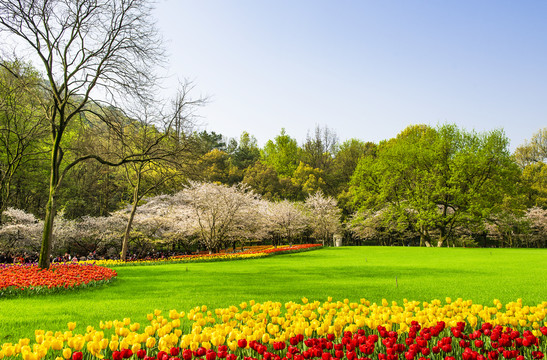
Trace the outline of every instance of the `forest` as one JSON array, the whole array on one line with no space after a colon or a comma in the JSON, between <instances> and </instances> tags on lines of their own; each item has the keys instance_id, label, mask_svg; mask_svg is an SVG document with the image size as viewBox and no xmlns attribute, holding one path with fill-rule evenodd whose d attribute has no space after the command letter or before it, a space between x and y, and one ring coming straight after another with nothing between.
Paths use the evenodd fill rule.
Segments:
<instances>
[{"instance_id":1,"label":"forest","mask_svg":"<svg viewBox=\"0 0 547 360\"><path fill-rule=\"evenodd\" d=\"M300 143L283 129L262 147L251 134L244 132L236 139L198 127L195 114L207 99L192 98L192 83L184 83L178 97L166 108L143 108L140 113L131 113L89 102L73 113L74 119L63 128L64 137L55 144L47 108L48 84L39 71L23 60L2 61L0 69L0 210L1 214L0 252L11 257L21 252L38 253L51 190L52 146L59 146L55 190L54 254L73 252L81 254L97 251L111 256L162 249L182 251L208 250L212 252L239 242L283 242L320 241L331 245L333 234L343 238L345 244L448 246L545 247L547 234L547 128L540 129L511 154L508 138L501 129L480 133L449 124L435 126L410 125L393 138L376 143L356 138L341 142L332 128L317 126ZM324 225L316 225L318 208L310 204L318 198L329 205ZM78 106L79 96L72 96L66 104L67 108Z\"/></svg>"}]
</instances>

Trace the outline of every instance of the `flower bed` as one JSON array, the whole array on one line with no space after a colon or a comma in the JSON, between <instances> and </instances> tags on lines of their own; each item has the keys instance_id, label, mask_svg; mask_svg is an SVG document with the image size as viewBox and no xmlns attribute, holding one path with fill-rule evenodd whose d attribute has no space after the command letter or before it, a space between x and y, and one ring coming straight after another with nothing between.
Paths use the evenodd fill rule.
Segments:
<instances>
[{"instance_id":1,"label":"flower bed","mask_svg":"<svg viewBox=\"0 0 547 360\"><path fill-rule=\"evenodd\" d=\"M301 303L250 302L211 311L205 306L193 308L187 313L172 310L164 317L159 309L147 315L148 324L133 323L129 320L100 322L98 330L88 325L85 334L73 334L76 323L69 323L69 331L57 332L37 330L32 345L29 339L23 339L15 344L3 344L0 351L0 359L13 359L20 356L23 360L56 359L88 360L106 358L116 360L128 359L161 360L214 360L218 359L237 360L306 360L310 359L331 360L343 359L352 360L438 359L451 360L545 359L547 339L547 328L545 324L547 302L532 306L524 306L520 300L504 305L497 301L490 308L459 299L453 302L447 298L444 305L438 299L430 302L405 301L400 305L383 300L381 305L362 299L359 304L345 301L308 302L304 297Z\"/></svg>"},{"instance_id":2,"label":"flower bed","mask_svg":"<svg viewBox=\"0 0 547 360\"><path fill-rule=\"evenodd\" d=\"M114 270L96 265L88 264L54 264L48 269L41 269L36 265L3 265L0 268L0 297L24 295L55 292L62 290L70 290L103 284L112 280L118 274Z\"/></svg>"},{"instance_id":3,"label":"flower bed","mask_svg":"<svg viewBox=\"0 0 547 360\"><path fill-rule=\"evenodd\" d=\"M83 262L86 263L112 267L117 266L148 265L152 265L164 263L178 263L201 262L227 261L236 260L240 260L265 257L280 254L294 253L312 250L322 247L320 244L300 244L302 245L282 246L275 248L271 246L262 246L256 247L243 251L232 253L226 253L224 252L212 254L183 255L166 258L156 259L144 259L131 261L113 260L96 260Z\"/></svg>"}]
</instances>

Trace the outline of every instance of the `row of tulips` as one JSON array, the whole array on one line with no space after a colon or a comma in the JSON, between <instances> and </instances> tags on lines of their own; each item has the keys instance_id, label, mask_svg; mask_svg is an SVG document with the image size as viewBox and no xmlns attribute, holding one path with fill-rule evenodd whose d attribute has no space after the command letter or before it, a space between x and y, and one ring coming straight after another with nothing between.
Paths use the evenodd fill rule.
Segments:
<instances>
[{"instance_id":1,"label":"row of tulips","mask_svg":"<svg viewBox=\"0 0 547 360\"><path fill-rule=\"evenodd\" d=\"M0 298L4 297L35 294L38 293L49 293L64 290L71 290L84 287L95 286L109 282L117 276L117 272L111 269L91 264L54 264L47 269L41 269L37 265L27 264L17 265L7 266L0 268Z\"/></svg>"},{"instance_id":2,"label":"row of tulips","mask_svg":"<svg viewBox=\"0 0 547 360\"><path fill-rule=\"evenodd\" d=\"M477 305L470 301L446 299L445 304L436 299L430 302L405 301L400 305L383 300L380 305L363 299L358 303L343 301L310 302L305 298L299 303L291 302L284 304L274 302L256 303L252 301L235 306L209 311L206 306L196 307L186 313L172 310L165 317L159 309L147 315L148 323L142 324L129 320L100 322L98 330L89 325L82 334L75 334L76 323L68 323L68 332L36 330L33 344L29 339L21 339L18 343L4 343L0 349L0 359L38 360L43 359L68 360L121 359L168 360L259 360L369 360L424 359L463 360L545 359L547 336L546 322L547 302L527 307L519 300L504 305L495 299L494 306Z\"/></svg>"},{"instance_id":3,"label":"row of tulips","mask_svg":"<svg viewBox=\"0 0 547 360\"><path fill-rule=\"evenodd\" d=\"M165 258L159 258L143 259L131 261L113 260L96 260L85 262L109 267L133 265L152 265L166 263L179 263L202 262L241 260L257 258L261 258L277 254L295 253L299 252L312 250L320 248L321 244L301 244L289 246L291 245L277 247L265 246L252 247L244 251L233 253L226 253L226 252L210 254L182 255Z\"/></svg>"}]
</instances>

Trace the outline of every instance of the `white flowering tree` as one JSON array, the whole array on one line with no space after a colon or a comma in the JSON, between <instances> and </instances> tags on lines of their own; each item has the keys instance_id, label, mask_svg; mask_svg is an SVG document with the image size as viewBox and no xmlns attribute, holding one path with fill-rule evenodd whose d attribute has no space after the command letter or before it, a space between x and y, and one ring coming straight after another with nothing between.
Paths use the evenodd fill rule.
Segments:
<instances>
[{"instance_id":1,"label":"white flowering tree","mask_svg":"<svg viewBox=\"0 0 547 360\"><path fill-rule=\"evenodd\" d=\"M527 210L525 216L529 223L530 229L530 235L529 239L532 244L538 247L544 247L547 242L547 210L539 207L534 207Z\"/></svg>"},{"instance_id":2,"label":"white flowering tree","mask_svg":"<svg viewBox=\"0 0 547 360\"><path fill-rule=\"evenodd\" d=\"M111 249L116 248L123 234L126 219L116 214L109 216L97 217L85 216L80 219L74 224L77 236L74 236L70 244L66 244L66 247L76 248L79 253L87 253L96 251L103 253L107 252Z\"/></svg>"},{"instance_id":3,"label":"white flowering tree","mask_svg":"<svg viewBox=\"0 0 547 360\"><path fill-rule=\"evenodd\" d=\"M161 217L162 229L162 235L163 241L183 248L187 251L189 251L189 245L196 239L195 228L195 221L193 209L191 208L183 198L182 193L178 193L171 197L172 203L165 215Z\"/></svg>"},{"instance_id":4,"label":"white flowering tree","mask_svg":"<svg viewBox=\"0 0 547 360\"><path fill-rule=\"evenodd\" d=\"M151 242L160 243L166 245L178 245L187 250L194 236L194 221L192 209L184 199L181 192L174 195L161 195L149 198L145 204L139 206L138 211L135 216L133 229L131 234L133 245L142 248L149 246Z\"/></svg>"},{"instance_id":5,"label":"white flowering tree","mask_svg":"<svg viewBox=\"0 0 547 360\"><path fill-rule=\"evenodd\" d=\"M251 191L244 185L235 185L230 187L212 183L206 183L192 182L189 187L180 194L180 200L186 201L192 210L193 230L197 233L198 242L210 252L216 252L234 242L262 236L256 233L260 219L258 196Z\"/></svg>"},{"instance_id":6,"label":"white flowering tree","mask_svg":"<svg viewBox=\"0 0 547 360\"><path fill-rule=\"evenodd\" d=\"M286 200L278 202L265 202L265 219L267 227L272 234L275 247L284 239L288 242L291 243L294 238L300 236L305 230L307 228L308 220L301 206L293 202Z\"/></svg>"},{"instance_id":7,"label":"white flowering tree","mask_svg":"<svg viewBox=\"0 0 547 360\"><path fill-rule=\"evenodd\" d=\"M341 212L335 199L329 196L325 196L322 192L319 191L312 195L309 195L305 202L305 207L308 213L309 224L313 232L313 236L318 240L322 241L324 246L333 236L337 232L341 231L341 225L340 220Z\"/></svg>"},{"instance_id":8,"label":"white flowering tree","mask_svg":"<svg viewBox=\"0 0 547 360\"><path fill-rule=\"evenodd\" d=\"M25 212L19 209L8 208L1 214L2 220L2 225L0 228L0 254L3 254L7 259L30 251L36 251L40 250L41 232L44 224L33 215Z\"/></svg>"}]
</instances>

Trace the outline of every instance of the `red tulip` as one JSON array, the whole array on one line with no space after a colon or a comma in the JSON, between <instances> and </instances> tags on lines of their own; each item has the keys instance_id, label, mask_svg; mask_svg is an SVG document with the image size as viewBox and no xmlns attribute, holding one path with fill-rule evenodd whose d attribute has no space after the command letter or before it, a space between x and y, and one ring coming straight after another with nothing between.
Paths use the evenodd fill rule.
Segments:
<instances>
[{"instance_id":1,"label":"red tulip","mask_svg":"<svg viewBox=\"0 0 547 360\"><path fill-rule=\"evenodd\" d=\"M404 353L405 359L410 360L414 359L415 355L416 355L415 353L411 351L408 351Z\"/></svg>"},{"instance_id":2,"label":"red tulip","mask_svg":"<svg viewBox=\"0 0 547 360\"><path fill-rule=\"evenodd\" d=\"M193 355L191 350L189 349L185 349L182 354L182 358L185 360L191 360Z\"/></svg>"},{"instance_id":3,"label":"red tulip","mask_svg":"<svg viewBox=\"0 0 547 360\"><path fill-rule=\"evenodd\" d=\"M200 357L206 355L206 351L207 352L205 348L203 347L199 347L196 351L198 357Z\"/></svg>"}]
</instances>

